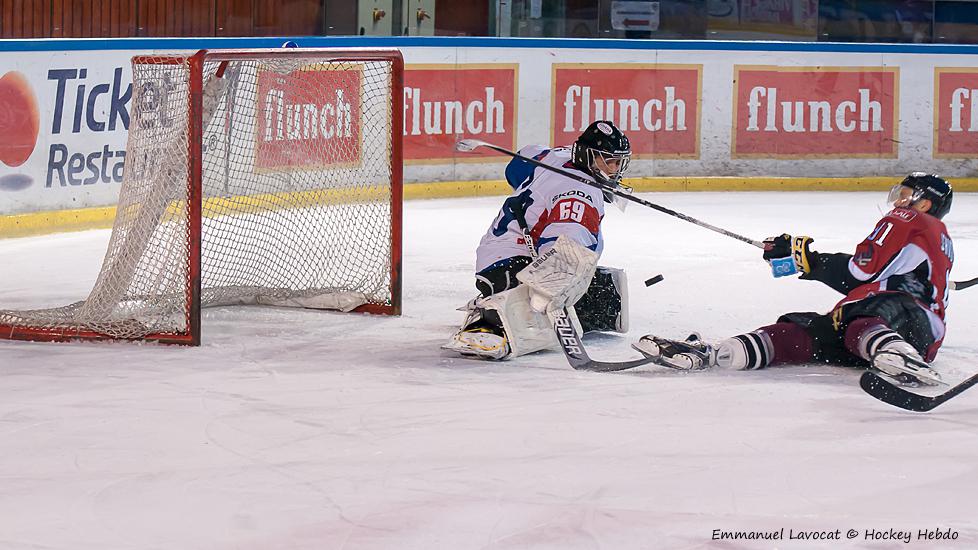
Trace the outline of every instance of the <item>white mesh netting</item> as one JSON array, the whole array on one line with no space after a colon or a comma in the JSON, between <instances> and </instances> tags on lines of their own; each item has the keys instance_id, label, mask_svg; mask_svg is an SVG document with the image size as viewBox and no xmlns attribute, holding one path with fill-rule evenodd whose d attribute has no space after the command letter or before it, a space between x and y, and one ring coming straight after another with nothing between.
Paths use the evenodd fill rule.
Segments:
<instances>
[{"instance_id":1,"label":"white mesh netting","mask_svg":"<svg viewBox=\"0 0 978 550\"><path fill-rule=\"evenodd\" d=\"M223 79L215 76L221 62L207 58L203 67L204 92L201 185L201 305L260 304L350 310L366 305L390 306L395 299L391 272L395 251L392 242L393 190L392 127L392 62L384 61L335 60L335 56L295 58L257 55L253 58L234 58L223 66ZM189 168L190 63L171 58L137 58L133 64L133 95L125 171L115 223L101 272L87 300L59 308L27 311L0 311L0 325L66 332L88 331L119 338L137 338L158 334L182 334L188 332L193 284L190 277L192 230L189 194L195 178Z\"/></svg>"}]
</instances>

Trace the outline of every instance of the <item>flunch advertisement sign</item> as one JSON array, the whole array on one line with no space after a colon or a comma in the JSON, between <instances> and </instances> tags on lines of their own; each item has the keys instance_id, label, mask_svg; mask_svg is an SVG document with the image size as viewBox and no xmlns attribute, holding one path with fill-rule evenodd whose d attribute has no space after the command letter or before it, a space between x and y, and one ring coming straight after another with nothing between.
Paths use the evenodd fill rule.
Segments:
<instances>
[{"instance_id":1,"label":"flunch advertisement sign","mask_svg":"<svg viewBox=\"0 0 978 550\"><path fill-rule=\"evenodd\" d=\"M642 64L617 64L554 64L552 71L552 145L567 145L573 143L588 125L597 120L609 120L618 126L629 138L634 158L699 158L701 105L702 65Z\"/></svg>"},{"instance_id":2,"label":"flunch advertisement sign","mask_svg":"<svg viewBox=\"0 0 978 550\"><path fill-rule=\"evenodd\" d=\"M732 157L776 158L896 158L898 135L898 69L873 67L798 67L734 66L734 73Z\"/></svg>"},{"instance_id":3,"label":"flunch advertisement sign","mask_svg":"<svg viewBox=\"0 0 978 550\"><path fill-rule=\"evenodd\" d=\"M456 161L486 162L486 157L497 157L502 161L510 158L483 148L476 153L458 154L454 148L459 139L473 138L512 150L516 148L518 71L518 64L418 64L406 66L403 91L404 127L403 149L405 162L409 164L442 163Z\"/></svg>"},{"instance_id":4,"label":"flunch advertisement sign","mask_svg":"<svg viewBox=\"0 0 978 550\"><path fill-rule=\"evenodd\" d=\"M362 108L363 72L361 66L352 64L306 70L302 69L285 74L269 70L260 71L257 78L255 170L273 170L287 168L312 170L355 166L362 161Z\"/></svg>"},{"instance_id":5,"label":"flunch advertisement sign","mask_svg":"<svg viewBox=\"0 0 978 550\"><path fill-rule=\"evenodd\" d=\"M953 68L939 67L935 69L934 84L934 125L933 154L935 158L978 158L978 68Z\"/></svg>"}]
</instances>

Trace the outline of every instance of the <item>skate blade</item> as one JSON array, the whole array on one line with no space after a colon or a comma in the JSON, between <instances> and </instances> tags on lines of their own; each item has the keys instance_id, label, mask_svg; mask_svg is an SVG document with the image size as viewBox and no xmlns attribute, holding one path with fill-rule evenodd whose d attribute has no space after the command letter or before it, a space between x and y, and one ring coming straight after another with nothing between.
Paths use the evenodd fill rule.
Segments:
<instances>
[{"instance_id":1,"label":"skate blade","mask_svg":"<svg viewBox=\"0 0 978 550\"><path fill-rule=\"evenodd\" d=\"M918 377L905 373L898 375L892 375L876 368L869 369L881 378L897 386L909 388L931 388L950 385L942 380L928 378L926 382L923 377Z\"/></svg>"},{"instance_id":2,"label":"skate blade","mask_svg":"<svg viewBox=\"0 0 978 550\"><path fill-rule=\"evenodd\" d=\"M924 365L919 365L915 362L899 354L883 351L877 354L873 361L872 368L876 371L887 376L901 385L910 386L914 384L925 386L935 386L948 385L931 367ZM882 365L900 372L895 374L888 372L878 365Z\"/></svg>"},{"instance_id":3,"label":"skate blade","mask_svg":"<svg viewBox=\"0 0 978 550\"><path fill-rule=\"evenodd\" d=\"M661 351L658 345L651 341L643 339L636 343L631 344L631 347L646 357L658 360L661 356Z\"/></svg>"},{"instance_id":4,"label":"skate blade","mask_svg":"<svg viewBox=\"0 0 978 550\"><path fill-rule=\"evenodd\" d=\"M633 343L631 347L646 357L653 360L656 365L684 372L697 371L706 369L703 367L697 368L693 368L689 365L684 364L682 365L671 363L666 358L661 356L659 347L648 341L641 341L638 343Z\"/></svg>"}]
</instances>

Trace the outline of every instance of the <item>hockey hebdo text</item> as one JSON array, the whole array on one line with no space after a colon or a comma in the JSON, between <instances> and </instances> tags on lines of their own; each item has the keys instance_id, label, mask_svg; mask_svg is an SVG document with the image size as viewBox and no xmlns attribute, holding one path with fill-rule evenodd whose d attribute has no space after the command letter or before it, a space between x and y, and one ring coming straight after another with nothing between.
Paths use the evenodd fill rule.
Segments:
<instances>
[{"instance_id":1,"label":"hockey hebdo text","mask_svg":"<svg viewBox=\"0 0 978 550\"><path fill-rule=\"evenodd\" d=\"M959 536L959 532L951 528L936 527L919 529L874 528L820 530L802 530L791 528L783 528L766 531L753 531L713 529L711 535L711 540L753 540L764 541L771 540L804 541L834 541L885 542L889 543L898 542L909 544L916 542L956 541Z\"/></svg>"}]
</instances>

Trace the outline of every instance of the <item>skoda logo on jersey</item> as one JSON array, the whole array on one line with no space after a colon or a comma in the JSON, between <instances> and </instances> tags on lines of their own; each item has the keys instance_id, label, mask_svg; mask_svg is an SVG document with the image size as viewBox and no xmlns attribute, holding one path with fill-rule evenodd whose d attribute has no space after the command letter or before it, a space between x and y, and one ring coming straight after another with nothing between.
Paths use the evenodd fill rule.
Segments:
<instances>
[{"instance_id":1,"label":"skoda logo on jersey","mask_svg":"<svg viewBox=\"0 0 978 550\"><path fill-rule=\"evenodd\" d=\"M577 197L585 199L589 202L593 203L591 196L584 192L579 190L570 190L563 193L558 194L552 197L551 202L553 203L557 202L561 198L573 197Z\"/></svg>"}]
</instances>

